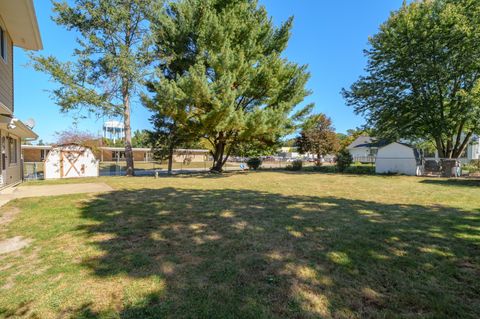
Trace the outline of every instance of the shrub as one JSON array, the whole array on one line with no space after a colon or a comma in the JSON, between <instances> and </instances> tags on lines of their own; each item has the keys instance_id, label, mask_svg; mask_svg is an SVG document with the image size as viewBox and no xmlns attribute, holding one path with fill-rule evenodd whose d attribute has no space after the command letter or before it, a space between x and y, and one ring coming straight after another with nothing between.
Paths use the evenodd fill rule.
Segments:
<instances>
[{"instance_id":1,"label":"shrub","mask_svg":"<svg viewBox=\"0 0 480 319\"><path fill-rule=\"evenodd\" d=\"M262 164L262 160L260 158L256 157L252 158L249 158L247 162L247 167L248 165L249 169L257 170L261 165Z\"/></svg>"},{"instance_id":2,"label":"shrub","mask_svg":"<svg viewBox=\"0 0 480 319\"><path fill-rule=\"evenodd\" d=\"M336 173L336 167L334 166L329 165L327 166L313 166L305 168L305 170L310 171L325 173Z\"/></svg>"},{"instance_id":3,"label":"shrub","mask_svg":"<svg viewBox=\"0 0 480 319\"><path fill-rule=\"evenodd\" d=\"M338 169L339 172L343 172L352 164L353 160L352 156L348 150L346 149L344 149L337 154L336 159L336 165Z\"/></svg>"},{"instance_id":4,"label":"shrub","mask_svg":"<svg viewBox=\"0 0 480 319\"><path fill-rule=\"evenodd\" d=\"M463 165L462 169L463 171L467 171L469 173L480 173L480 160L472 160L467 164Z\"/></svg>"},{"instance_id":5,"label":"shrub","mask_svg":"<svg viewBox=\"0 0 480 319\"><path fill-rule=\"evenodd\" d=\"M480 172L480 160L471 160L471 162L469 163L474 169L475 170L479 172Z\"/></svg>"},{"instance_id":6,"label":"shrub","mask_svg":"<svg viewBox=\"0 0 480 319\"><path fill-rule=\"evenodd\" d=\"M359 166L351 166L346 168L344 172L350 174L367 175L371 175L375 174L375 167L373 166L369 166L361 165Z\"/></svg>"},{"instance_id":7,"label":"shrub","mask_svg":"<svg viewBox=\"0 0 480 319\"><path fill-rule=\"evenodd\" d=\"M302 169L303 165L303 161L301 160L296 160L294 161L286 167L289 170L296 171L300 171Z\"/></svg>"}]
</instances>

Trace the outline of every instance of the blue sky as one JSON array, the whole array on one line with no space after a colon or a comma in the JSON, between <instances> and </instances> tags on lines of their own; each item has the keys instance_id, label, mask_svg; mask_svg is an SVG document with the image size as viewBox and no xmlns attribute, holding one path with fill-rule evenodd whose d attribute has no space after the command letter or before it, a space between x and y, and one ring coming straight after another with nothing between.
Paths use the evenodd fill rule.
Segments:
<instances>
[{"instance_id":1,"label":"blue sky","mask_svg":"<svg viewBox=\"0 0 480 319\"><path fill-rule=\"evenodd\" d=\"M308 64L312 77L307 86L314 93L306 99L306 103L314 102L316 107L315 111L325 113L332 118L334 125L338 132L344 132L348 129L363 125L364 119L353 114L352 109L346 106L339 92L344 87L349 87L363 72L366 61L362 52L367 46L368 37L376 33L380 24L387 19L391 11L399 8L403 0L338 0L334 1L318 0L259 0L266 8L277 24L285 20L291 15L295 17L291 40L285 55L290 60L302 64ZM73 114L60 114L59 109L50 98L49 90L55 87L54 83L49 82L47 76L36 72L28 66L29 60L27 54L20 49L15 48L15 115L24 121L32 117L37 122L35 130L44 141L55 142L55 133L72 127L75 121ZM64 61L68 60L75 46L74 34L63 29L51 21L51 1L35 0L37 15L44 46L43 54L52 54ZM150 128L149 113L139 104L133 106L132 121L132 129ZM100 133L103 119L91 118L77 121L77 128L95 133Z\"/></svg>"}]
</instances>

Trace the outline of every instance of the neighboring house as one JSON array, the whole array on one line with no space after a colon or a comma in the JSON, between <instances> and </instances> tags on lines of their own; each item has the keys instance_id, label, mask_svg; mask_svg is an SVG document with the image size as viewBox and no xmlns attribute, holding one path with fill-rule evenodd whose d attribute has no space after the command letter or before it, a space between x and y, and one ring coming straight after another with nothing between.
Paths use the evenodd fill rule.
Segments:
<instances>
[{"instance_id":1,"label":"neighboring house","mask_svg":"<svg viewBox=\"0 0 480 319\"><path fill-rule=\"evenodd\" d=\"M296 147L289 147L283 146L285 147L282 147L278 150L276 155L279 157L286 158L298 158L300 155Z\"/></svg>"},{"instance_id":2,"label":"neighboring house","mask_svg":"<svg viewBox=\"0 0 480 319\"><path fill-rule=\"evenodd\" d=\"M25 163L43 162L47 158L49 151L54 147L50 145L39 146L37 145L23 145L22 148L23 159ZM183 162L187 160L190 162L201 162L208 160L209 152L208 150L184 149L178 149L174 151L174 162ZM117 147L99 147L93 151L97 158L102 162L108 162L125 161L125 148ZM150 148L133 148L134 161L139 162L149 162L154 160L153 155Z\"/></svg>"},{"instance_id":3,"label":"neighboring house","mask_svg":"<svg viewBox=\"0 0 480 319\"><path fill-rule=\"evenodd\" d=\"M49 152L52 148L52 146L50 145L22 145L22 155L23 161L26 163L37 162L43 162L47 157Z\"/></svg>"},{"instance_id":4,"label":"neighboring house","mask_svg":"<svg viewBox=\"0 0 480 319\"><path fill-rule=\"evenodd\" d=\"M413 147L407 144L398 142L394 142L379 148L377 154L375 162L375 170L377 174L384 174L391 173L417 176L422 175L422 160L420 152Z\"/></svg>"},{"instance_id":5,"label":"neighboring house","mask_svg":"<svg viewBox=\"0 0 480 319\"><path fill-rule=\"evenodd\" d=\"M480 139L477 135L472 141L468 147L466 153L468 161L469 160L480 160Z\"/></svg>"},{"instance_id":6,"label":"neighboring house","mask_svg":"<svg viewBox=\"0 0 480 319\"><path fill-rule=\"evenodd\" d=\"M352 156L354 162L371 163L375 162L375 160L379 148L388 144L384 141L379 141L375 138L369 136L361 135L347 147L347 148Z\"/></svg>"},{"instance_id":7,"label":"neighboring house","mask_svg":"<svg viewBox=\"0 0 480 319\"><path fill-rule=\"evenodd\" d=\"M193 162L203 162L207 160L210 152L208 150L198 149L175 149L173 157L174 162L182 162L186 161ZM125 160L125 148L117 147L99 147L100 156L99 157L102 162L123 161ZM133 153L134 161L139 162L149 162L154 160L152 152L150 148L132 148Z\"/></svg>"},{"instance_id":8,"label":"neighboring house","mask_svg":"<svg viewBox=\"0 0 480 319\"><path fill-rule=\"evenodd\" d=\"M0 188L21 182L22 178L21 143L21 139L34 139L38 137L31 129L14 116L15 107L14 98L14 46L29 50L38 50L42 49L42 43L36 18L34 6L32 0L2 0L0 3Z\"/></svg>"}]
</instances>

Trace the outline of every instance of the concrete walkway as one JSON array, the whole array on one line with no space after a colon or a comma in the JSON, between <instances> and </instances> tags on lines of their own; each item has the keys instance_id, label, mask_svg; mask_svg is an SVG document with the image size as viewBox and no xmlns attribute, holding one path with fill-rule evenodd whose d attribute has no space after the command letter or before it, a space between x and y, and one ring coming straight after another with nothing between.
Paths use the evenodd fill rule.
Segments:
<instances>
[{"instance_id":1,"label":"concrete walkway","mask_svg":"<svg viewBox=\"0 0 480 319\"><path fill-rule=\"evenodd\" d=\"M21 186L9 188L0 191L0 207L12 200L17 198L38 197L51 196L86 193L95 193L108 192L113 190L110 186L104 183L81 183L77 184L65 184L53 185L31 186Z\"/></svg>"}]
</instances>

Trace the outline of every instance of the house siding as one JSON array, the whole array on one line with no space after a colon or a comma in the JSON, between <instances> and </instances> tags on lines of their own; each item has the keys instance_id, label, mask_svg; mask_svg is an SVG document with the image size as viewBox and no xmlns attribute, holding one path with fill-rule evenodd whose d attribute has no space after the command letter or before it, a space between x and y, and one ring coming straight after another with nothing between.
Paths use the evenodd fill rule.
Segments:
<instances>
[{"instance_id":1,"label":"house siding","mask_svg":"<svg viewBox=\"0 0 480 319\"><path fill-rule=\"evenodd\" d=\"M21 139L11 134L4 130L0 130L0 173L2 176L0 179L0 188L6 186L20 182L21 182L22 178L22 172L21 149ZM16 163L10 163L8 147L9 147L7 137L13 138L17 141L16 156L17 160ZM5 163L2 162L2 158L5 158ZM2 170L3 166L5 166L6 170ZM1 156L5 153L5 157Z\"/></svg>"},{"instance_id":2,"label":"house siding","mask_svg":"<svg viewBox=\"0 0 480 319\"><path fill-rule=\"evenodd\" d=\"M10 36L1 22L1 16L0 19L0 25L4 30L6 35L7 49L7 58L5 62L0 56L0 103L1 103L13 112L14 110L14 96L13 73L13 43Z\"/></svg>"}]
</instances>

